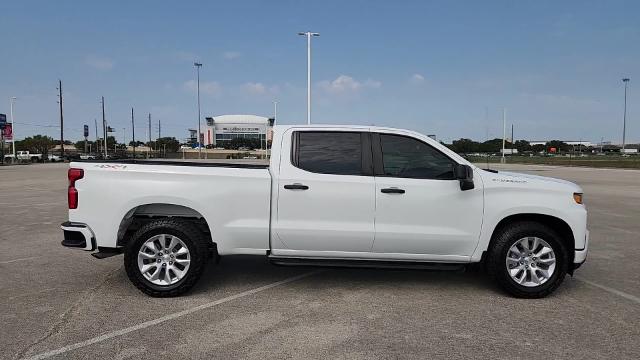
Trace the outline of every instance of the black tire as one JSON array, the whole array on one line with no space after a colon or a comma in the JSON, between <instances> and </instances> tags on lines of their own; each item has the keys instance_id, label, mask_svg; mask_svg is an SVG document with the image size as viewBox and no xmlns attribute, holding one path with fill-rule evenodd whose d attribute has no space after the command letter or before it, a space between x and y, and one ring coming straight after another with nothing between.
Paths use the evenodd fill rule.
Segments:
<instances>
[{"instance_id":1,"label":"black tire","mask_svg":"<svg viewBox=\"0 0 640 360\"><path fill-rule=\"evenodd\" d=\"M552 229L545 225L537 222L523 221L507 225L501 229L495 236L487 253L487 271L490 277L504 290L515 297L522 298L542 298L547 296L556 290L564 280L568 270L568 263L569 259L567 247L560 236ZM556 267L554 273L547 281L540 285L532 287L527 287L520 284L513 280L509 274L506 265L506 259L508 251L515 242L522 238L534 236L544 240L549 244L555 253L556 263Z\"/></svg>"},{"instance_id":2,"label":"black tire","mask_svg":"<svg viewBox=\"0 0 640 360\"><path fill-rule=\"evenodd\" d=\"M210 257L210 240L195 226L188 222L177 219L166 218L149 222L135 232L125 246L124 259L125 268L130 281L140 290L153 297L174 297L185 293L191 289L199 279ZM182 279L172 285L156 285L145 278L138 268L138 253L144 242L157 234L169 234L180 238L188 248L191 259L187 272Z\"/></svg>"}]
</instances>

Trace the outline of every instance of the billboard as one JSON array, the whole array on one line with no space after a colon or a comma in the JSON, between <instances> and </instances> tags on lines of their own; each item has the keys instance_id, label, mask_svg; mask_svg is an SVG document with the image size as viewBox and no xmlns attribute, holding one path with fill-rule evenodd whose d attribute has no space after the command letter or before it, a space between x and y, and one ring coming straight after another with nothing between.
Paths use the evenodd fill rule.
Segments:
<instances>
[{"instance_id":1,"label":"billboard","mask_svg":"<svg viewBox=\"0 0 640 360\"><path fill-rule=\"evenodd\" d=\"M5 124L4 128L0 131L2 131L2 135L4 139L5 140L12 141L13 139L12 124Z\"/></svg>"}]
</instances>

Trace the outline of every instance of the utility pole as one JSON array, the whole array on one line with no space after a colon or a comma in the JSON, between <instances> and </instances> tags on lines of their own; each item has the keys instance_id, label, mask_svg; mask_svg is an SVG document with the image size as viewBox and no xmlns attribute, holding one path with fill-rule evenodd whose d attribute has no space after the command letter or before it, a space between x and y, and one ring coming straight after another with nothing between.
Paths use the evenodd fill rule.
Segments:
<instances>
[{"instance_id":1,"label":"utility pole","mask_svg":"<svg viewBox=\"0 0 640 360\"><path fill-rule=\"evenodd\" d=\"M200 94L200 75L199 77L200 70L201 66L202 68L202 63L194 62L194 66L196 67L197 73L197 96L198 118L198 136L197 140L198 148L198 159L202 159L201 152L202 154L201 143L201 117Z\"/></svg>"},{"instance_id":2,"label":"utility pole","mask_svg":"<svg viewBox=\"0 0 640 360\"><path fill-rule=\"evenodd\" d=\"M311 37L318 36L321 34L308 31L306 32L299 32L298 35L305 36L307 37L307 124L310 125L311 123Z\"/></svg>"},{"instance_id":3,"label":"utility pole","mask_svg":"<svg viewBox=\"0 0 640 360\"><path fill-rule=\"evenodd\" d=\"M149 150L153 150L151 146L152 143L151 142L152 133L151 132L151 115L149 112L148 117L148 128L149 146L147 146L151 149Z\"/></svg>"},{"instance_id":4,"label":"utility pole","mask_svg":"<svg viewBox=\"0 0 640 360\"><path fill-rule=\"evenodd\" d=\"M95 132L95 137L96 153L99 153L99 138L98 133L97 120L98 119L94 118Z\"/></svg>"},{"instance_id":5,"label":"utility pole","mask_svg":"<svg viewBox=\"0 0 640 360\"><path fill-rule=\"evenodd\" d=\"M64 128L63 121L63 105L62 84L60 78L59 80L59 84L58 88L59 92L59 101L60 123L60 137L61 153L61 157L64 161L64 141L63 132Z\"/></svg>"},{"instance_id":6,"label":"utility pole","mask_svg":"<svg viewBox=\"0 0 640 360\"><path fill-rule=\"evenodd\" d=\"M161 121L162 120L158 119L158 138L156 142L159 153L160 152L160 148L161 130Z\"/></svg>"},{"instance_id":7,"label":"utility pole","mask_svg":"<svg viewBox=\"0 0 640 360\"><path fill-rule=\"evenodd\" d=\"M489 139L489 112L488 107L485 107L485 116L484 120L486 128L486 134L485 141L488 141Z\"/></svg>"},{"instance_id":8,"label":"utility pole","mask_svg":"<svg viewBox=\"0 0 640 360\"><path fill-rule=\"evenodd\" d=\"M131 110L131 114L132 130L132 134L133 152L133 159L135 159L136 143L135 136L135 132L134 113L134 109L132 106ZM126 144L125 145L126 147Z\"/></svg>"},{"instance_id":9,"label":"utility pole","mask_svg":"<svg viewBox=\"0 0 640 360\"><path fill-rule=\"evenodd\" d=\"M14 103L17 98L15 97L11 97L10 100L10 116L12 128L12 152L13 154L12 163L15 163L17 159L16 156L15 140L16 140L15 126L14 119Z\"/></svg>"},{"instance_id":10,"label":"utility pole","mask_svg":"<svg viewBox=\"0 0 640 360\"><path fill-rule=\"evenodd\" d=\"M102 113L103 128L103 132L104 140L103 138L104 159L106 160L108 155L107 142L107 129L105 113L105 109L104 96L101 97Z\"/></svg>"},{"instance_id":11,"label":"utility pole","mask_svg":"<svg viewBox=\"0 0 640 360\"><path fill-rule=\"evenodd\" d=\"M512 147L513 149L513 144L515 144L514 133L514 126L512 122L511 129L511 139Z\"/></svg>"},{"instance_id":12,"label":"utility pole","mask_svg":"<svg viewBox=\"0 0 640 360\"><path fill-rule=\"evenodd\" d=\"M624 105L623 126L622 147L622 153L624 154L626 138L626 123L627 103L627 85L630 80L629 78L623 78L622 80L624 83Z\"/></svg>"},{"instance_id":13,"label":"utility pole","mask_svg":"<svg viewBox=\"0 0 640 360\"><path fill-rule=\"evenodd\" d=\"M506 133L506 108L503 108L503 133L502 152L501 163L506 163L505 154Z\"/></svg>"}]
</instances>

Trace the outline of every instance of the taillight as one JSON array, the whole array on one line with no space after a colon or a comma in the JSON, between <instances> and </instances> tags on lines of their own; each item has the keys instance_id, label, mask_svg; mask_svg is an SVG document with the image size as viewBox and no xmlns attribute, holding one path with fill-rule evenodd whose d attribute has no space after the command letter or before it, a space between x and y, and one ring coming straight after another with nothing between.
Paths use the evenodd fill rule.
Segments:
<instances>
[{"instance_id":1,"label":"taillight","mask_svg":"<svg viewBox=\"0 0 640 360\"><path fill-rule=\"evenodd\" d=\"M76 181L83 178L84 174L83 169L71 168L68 171L68 178L69 182L68 191L68 205L69 209L76 209L78 205L78 192L74 185Z\"/></svg>"}]
</instances>

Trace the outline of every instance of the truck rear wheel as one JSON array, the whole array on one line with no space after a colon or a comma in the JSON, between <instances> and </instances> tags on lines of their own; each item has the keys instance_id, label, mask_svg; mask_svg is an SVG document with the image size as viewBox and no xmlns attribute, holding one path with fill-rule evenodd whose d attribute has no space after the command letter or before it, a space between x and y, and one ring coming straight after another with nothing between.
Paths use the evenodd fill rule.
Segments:
<instances>
[{"instance_id":1,"label":"truck rear wheel","mask_svg":"<svg viewBox=\"0 0 640 360\"><path fill-rule=\"evenodd\" d=\"M135 232L125 247L124 260L127 274L131 282L139 289L150 296L159 297L170 297L180 295L190 290L200 278L209 257L209 241L197 228L187 222L175 219L161 219L147 223Z\"/></svg>"},{"instance_id":2,"label":"truck rear wheel","mask_svg":"<svg viewBox=\"0 0 640 360\"><path fill-rule=\"evenodd\" d=\"M490 249L488 249L487 268L489 274L499 286L512 295L521 298L541 298L550 294L561 284L565 277L568 269L568 252L564 243L557 233L545 225L535 222L518 222L505 227L494 240Z\"/></svg>"}]
</instances>

